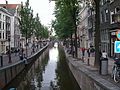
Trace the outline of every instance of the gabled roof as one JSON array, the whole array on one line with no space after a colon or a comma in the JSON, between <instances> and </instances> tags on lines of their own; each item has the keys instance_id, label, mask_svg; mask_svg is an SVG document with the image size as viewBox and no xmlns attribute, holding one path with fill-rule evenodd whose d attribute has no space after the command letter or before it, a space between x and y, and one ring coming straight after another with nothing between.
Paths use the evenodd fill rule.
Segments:
<instances>
[{"instance_id":1,"label":"gabled roof","mask_svg":"<svg viewBox=\"0 0 120 90\"><path fill-rule=\"evenodd\" d=\"M8 12L9 11L4 8L0 6L0 11L1 11L10 15L12 15L12 14Z\"/></svg>"},{"instance_id":2,"label":"gabled roof","mask_svg":"<svg viewBox=\"0 0 120 90\"><path fill-rule=\"evenodd\" d=\"M16 8L21 6L21 4L0 4L0 6L1 6L6 9L9 10L7 11L13 15L15 14L15 12Z\"/></svg>"},{"instance_id":3,"label":"gabled roof","mask_svg":"<svg viewBox=\"0 0 120 90\"><path fill-rule=\"evenodd\" d=\"M21 6L21 4L0 4L0 6L6 6L8 8L16 8L17 6Z\"/></svg>"}]
</instances>

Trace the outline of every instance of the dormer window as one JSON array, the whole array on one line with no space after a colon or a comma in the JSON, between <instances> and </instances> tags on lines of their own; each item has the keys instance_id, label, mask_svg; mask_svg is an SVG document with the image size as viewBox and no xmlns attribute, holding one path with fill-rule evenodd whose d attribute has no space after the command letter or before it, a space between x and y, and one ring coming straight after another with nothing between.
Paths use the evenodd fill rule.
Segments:
<instances>
[{"instance_id":1,"label":"dormer window","mask_svg":"<svg viewBox=\"0 0 120 90\"><path fill-rule=\"evenodd\" d=\"M116 13L120 12L120 7L116 7L115 9L115 13Z\"/></svg>"}]
</instances>

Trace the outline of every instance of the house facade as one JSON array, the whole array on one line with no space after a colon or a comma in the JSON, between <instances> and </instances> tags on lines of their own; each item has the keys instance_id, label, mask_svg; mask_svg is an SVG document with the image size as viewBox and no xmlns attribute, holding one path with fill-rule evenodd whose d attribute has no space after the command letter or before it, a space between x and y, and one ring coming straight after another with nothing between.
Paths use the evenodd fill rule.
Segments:
<instances>
[{"instance_id":1,"label":"house facade","mask_svg":"<svg viewBox=\"0 0 120 90\"><path fill-rule=\"evenodd\" d=\"M116 36L116 31L120 29L120 1L118 0L110 0L110 7L109 5L110 13L110 56L116 56L114 55L119 56L119 54L115 54L114 51L114 45L115 41L119 41L118 40Z\"/></svg>"},{"instance_id":2,"label":"house facade","mask_svg":"<svg viewBox=\"0 0 120 90\"><path fill-rule=\"evenodd\" d=\"M12 16L5 8L1 7L0 8L0 52L2 53L6 53L9 46L9 40L11 39L10 35L11 37L11 26L12 28L11 24L11 20Z\"/></svg>"},{"instance_id":3,"label":"house facade","mask_svg":"<svg viewBox=\"0 0 120 90\"><path fill-rule=\"evenodd\" d=\"M19 27L19 23L18 18L20 17L19 14L19 9L21 5L22 4L11 4L5 3L7 4L0 4L0 6L4 7L7 11L8 9L8 12L12 15L11 18L11 41L10 39L11 44L11 48L15 48L22 47L21 45L21 41L23 40L21 36L21 33Z\"/></svg>"},{"instance_id":4,"label":"house facade","mask_svg":"<svg viewBox=\"0 0 120 90\"><path fill-rule=\"evenodd\" d=\"M110 57L110 33L109 35L110 29L110 12L109 8L110 2L109 0L101 0L100 7L100 32L101 40L100 47L101 53L104 49L108 54Z\"/></svg>"}]
</instances>

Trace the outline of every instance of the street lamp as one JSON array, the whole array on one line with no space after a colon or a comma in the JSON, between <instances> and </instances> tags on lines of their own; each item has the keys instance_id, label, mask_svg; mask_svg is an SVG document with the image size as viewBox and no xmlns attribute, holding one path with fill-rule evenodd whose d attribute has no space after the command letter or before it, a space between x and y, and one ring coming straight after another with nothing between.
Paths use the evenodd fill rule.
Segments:
<instances>
[{"instance_id":1,"label":"street lamp","mask_svg":"<svg viewBox=\"0 0 120 90\"><path fill-rule=\"evenodd\" d=\"M9 45L9 62L7 63L11 63L12 62L11 59L11 53L10 42L10 35L8 35L8 39Z\"/></svg>"}]
</instances>

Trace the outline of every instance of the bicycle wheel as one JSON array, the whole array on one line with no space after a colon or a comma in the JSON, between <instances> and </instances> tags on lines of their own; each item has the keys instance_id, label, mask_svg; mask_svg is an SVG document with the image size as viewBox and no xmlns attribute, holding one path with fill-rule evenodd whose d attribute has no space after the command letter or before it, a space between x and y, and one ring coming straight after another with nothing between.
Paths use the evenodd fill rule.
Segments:
<instances>
[{"instance_id":1,"label":"bicycle wheel","mask_svg":"<svg viewBox=\"0 0 120 90\"><path fill-rule=\"evenodd\" d=\"M115 69L114 78L114 80L117 84L120 80L119 71L117 70L117 66Z\"/></svg>"},{"instance_id":2,"label":"bicycle wheel","mask_svg":"<svg viewBox=\"0 0 120 90\"><path fill-rule=\"evenodd\" d=\"M115 70L115 66L113 66L111 76L113 80L114 78Z\"/></svg>"}]
</instances>

